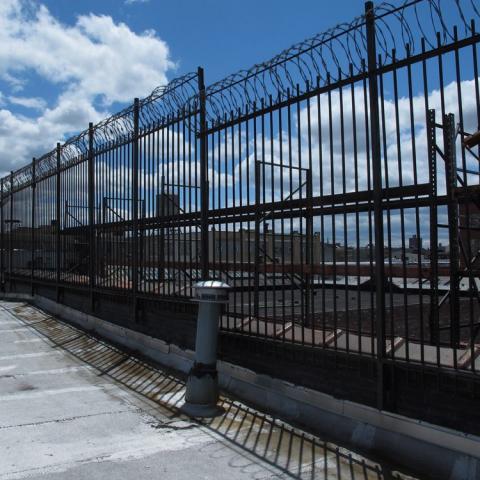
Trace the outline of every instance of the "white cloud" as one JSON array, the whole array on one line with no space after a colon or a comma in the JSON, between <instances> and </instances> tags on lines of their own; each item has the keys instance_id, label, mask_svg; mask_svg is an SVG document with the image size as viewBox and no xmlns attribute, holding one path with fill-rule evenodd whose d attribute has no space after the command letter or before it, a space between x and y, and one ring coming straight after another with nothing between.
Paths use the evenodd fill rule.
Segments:
<instances>
[{"instance_id":1,"label":"white cloud","mask_svg":"<svg viewBox=\"0 0 480 480\"><path fill-rule=\"evenodd\" d=\"M34 155L39 155L51 149L57 141L69 134L87 127L89 121L95 122L108 115L110 107L116 102L131 102L134 97L148 95L156 86L167 83L167 72L175 68L175 64L171 61L168 46L151 30L138 34L134 32L124 23L117 23L109 16L92 14L79 16L74 25L66 25L54 18L45 6L29 0L3 0L0 4L0 77L11 86L13 93L23 89L27 93L29 75L34 74L56 86L60 92L54 104L42 110L36 118L24 117L6 109L0 109L0 171L6 171L20 167ZM11 95L10 102L40 108L41 103L25 96ZM91 105L102 105L96 108Z\"/></svg>"},{"instance_id":2,"label":"white cloud","mask_svg":"<svg viewBox=\"0 0 480 480\"><path fill-rule=\"evenodd\" d=\"M46 103L44 99L36 97L22 97L10 96L8 99L11 104L23 106L23 107L36 110L44 110L46 107Z\"/></svg>"},{"instance_id":3,"label":"white cloud","mask_svg":"<svg viewBox=\"0 0 480 480\"><path fill-rule=\"evenodd\" d=\"M125 0L124 3L126 5L130 5L138 3L147 3L151 0Z\"/></svg>"},{"instance_id":4,"label":"white cloud","mask_svg":"<svg viewBox=\"0 0 480 480\"><path fill-rule=\"evenodd\" d=\"M10 87L13 92L18 92L22 91L26 83L27 82L23 79L18 77L13 76L7 72L2 74L2 78L4 81L8 83Z\"/></svg>"}]
</instances>

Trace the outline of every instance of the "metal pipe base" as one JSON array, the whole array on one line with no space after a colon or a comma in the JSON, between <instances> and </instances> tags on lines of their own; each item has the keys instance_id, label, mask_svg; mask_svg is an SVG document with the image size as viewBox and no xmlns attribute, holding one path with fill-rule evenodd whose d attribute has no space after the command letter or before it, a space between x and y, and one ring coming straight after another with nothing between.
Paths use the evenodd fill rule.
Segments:
<instances>
[{"instance_id":1,"label":"metal pipe base","mask_svg":"<svg viewBox=\"0 0 480 480\"><path fill-rule=\"evenodd\" d=\"M217 372L215 365L207 365L195 363L189 374L186 387L185 403L181 410L191 416L198 417L212 417L220 415L225 411L216 405L219 397Z\"/></svg>"},{"instance_id":2,"label":"metal pipe base","mask_svg":"<svg viewBox=\"0 0 480 480\"><path fill-rule=\"evenodd\" d=\"M222 304L228 301L228 285L220 281L210 280L195 284L196 298L199 303L195 349L195 363L189 374L186 386L185 403L182 410L189 415L195 417L214 417L221 414L225 411L216 405L219 397L218 388L218 382L216 366L217 360L217 350L218 330Z\"/></svg>"}]
</instances>

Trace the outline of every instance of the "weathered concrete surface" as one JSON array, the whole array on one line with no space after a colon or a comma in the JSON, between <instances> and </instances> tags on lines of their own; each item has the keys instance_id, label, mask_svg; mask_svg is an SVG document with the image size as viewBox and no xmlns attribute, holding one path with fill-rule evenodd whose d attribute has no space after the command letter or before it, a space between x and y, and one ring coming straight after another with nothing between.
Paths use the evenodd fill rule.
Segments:
<instances>
[{"instance_id":1,"label":"weathered concrete surface","mask_svg":"<svg viewBox=\"0 0 480 480\"><path fill-rule=\"evenodd\" d=\"M227 398L221 399L227 414L213 420L198 422L181 415L178 410L183 401L184 381L166 371L162 370L58 320L25 303L0 302L0 479L136 479L205 479L209 478L248 479L292 478L347 479L409 478L389 468L307 434L284 423Z\"/></svg>"}]
</instances>

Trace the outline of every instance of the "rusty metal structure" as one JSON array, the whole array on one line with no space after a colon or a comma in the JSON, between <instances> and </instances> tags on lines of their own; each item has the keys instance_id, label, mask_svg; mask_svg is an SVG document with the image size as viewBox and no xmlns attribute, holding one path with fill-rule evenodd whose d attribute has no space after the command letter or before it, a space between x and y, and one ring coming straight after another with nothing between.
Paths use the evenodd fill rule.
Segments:
<instances>
[{"instance_id":1,"label":"rusty metal structure","mask_svg":"<svg viewBox=\"0 0 480 480\"><path fill-rule=\"evenodd\" d=\"M234 352L230 358L274 374L276 361L304 369L357 367L355 371L338 375L350 390L342 390L338 384L285 373L305 385L387 409L437 421L440 415L424 410L429 397L412 409L399 401L401 393L450 384L444 402L478 400L480 359L480 97L478 55L480 9L474 0L408 0L395 5L366 3L363 15L287 49L271 60L206 87L202 68L162 87L115 115L89 128L1 181L1 269L3 289L41 294L108 319L111 303L122 305L125 325L145 331L155 327L155 307L183 318L192 314L192 285L199 280L220 279L233 287L221 321L221 350L226 358L238 348L254 352L249 360ZM359 370L370 393L363 395L353 388ZM458 418L443 423L458 425Z\"/></svg>"}]
</instances>

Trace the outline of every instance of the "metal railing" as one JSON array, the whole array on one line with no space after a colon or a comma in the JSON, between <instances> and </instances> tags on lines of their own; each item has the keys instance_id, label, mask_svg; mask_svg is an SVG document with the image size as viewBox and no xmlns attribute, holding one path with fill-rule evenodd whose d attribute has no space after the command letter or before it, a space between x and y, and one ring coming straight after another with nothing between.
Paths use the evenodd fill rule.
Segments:
<instances>
[{"instance_id":1,"label":"metal railing","mask_svg":"<svg viewBox=\"0 0 480 480\"><path fill-rule=\"evenodd\" d=\"M176 80L101 123L94 125L1 181L1 269L4 288L14 288L15 282L29 280L33 292L42 284L56 289L58 301L69 287L87 292L94 312L103 294L127 296L132 307L132 321L142 321L142 301L161 298L189 303L195 281L215 277L232 285L230 300L222 319L222 330L233 335L261 337L268 343L371 357L377 366L378 406L384 406L384 367L393 363L446 369L476 378L480 367L480 180L480 94L478 68L478 8L473 1L443 3L433 0L406 1L398 6L366 4L363 16L294 46L269 61L205 87L203 69Z\"/></svg>"}]
</instances>

